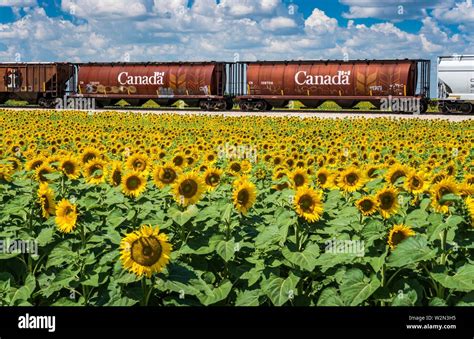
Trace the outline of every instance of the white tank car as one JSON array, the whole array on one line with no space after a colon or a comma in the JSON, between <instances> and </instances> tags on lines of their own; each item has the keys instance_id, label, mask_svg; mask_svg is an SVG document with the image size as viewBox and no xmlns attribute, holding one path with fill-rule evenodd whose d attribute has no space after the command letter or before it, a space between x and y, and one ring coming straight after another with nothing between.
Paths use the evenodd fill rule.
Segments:
<instances>
[{"instance_id":1,"label":"white tank car","mask_svg":"<svg viewBox=\"0 0 474 339\"><path fill-rule=\"evenodd\" d=\"M455 55L453 56L443 56L438 58L438 100L441 111L445 113L470 113L474 112L474 55Z\"/></svg>"}]
</instances>

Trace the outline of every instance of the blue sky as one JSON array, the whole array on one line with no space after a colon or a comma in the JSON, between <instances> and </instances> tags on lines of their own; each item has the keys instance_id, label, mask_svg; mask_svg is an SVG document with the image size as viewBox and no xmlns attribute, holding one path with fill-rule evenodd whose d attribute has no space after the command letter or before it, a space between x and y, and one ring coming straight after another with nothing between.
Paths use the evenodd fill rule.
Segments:
<instances>
[{"instance_id":1,"label":"blue sky","mask_svg":"<svg viewBox=\"0 0 474 339\"><path fill-rule=\"evenodd\" d=\"M474 11L471 0L0 0L0 61L105 61L192 60L321 59L427 58L435 59L437 55L474 53Z\"/></svg>"}]
</instances>

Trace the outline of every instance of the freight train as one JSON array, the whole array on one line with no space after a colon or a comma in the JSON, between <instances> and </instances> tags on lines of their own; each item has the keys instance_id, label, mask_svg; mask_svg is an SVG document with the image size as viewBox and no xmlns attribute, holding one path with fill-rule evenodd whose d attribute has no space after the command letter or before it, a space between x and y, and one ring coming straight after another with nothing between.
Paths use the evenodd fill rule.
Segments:
<instances>
[{"instance_id":1,"label":"freight train","mask_svg":"<svg viewBox=\"0 0 474 339\"><path fill-rule=\"evenodd\" d=\"M439 86L436 99L430 98L430 61L417 59L389 60L320 60L233 62L170 62L122 63L118 62L100 63L0 63L0 104L12 99L25 101L45 107L55 107L58 98L94 99L99 107L113 105L124 99L132 106L139 106L152 99L161 106L169 106L181 99L190 107L199 107L204 110L230 110L237 104L243 111L262 111L285 107L292 101L299 101L308 108L317 108L327 101L333 101L344 109L351 109L361 102L369 102L378 109L386 109L386 103L395 100L416 101L418 113L426 112L429 105L435 102L442 113L474 113L474 55L438 57L437 77ZM415 112L413 108L398 106L392 111Z\"/></svg>"}]
</instances>

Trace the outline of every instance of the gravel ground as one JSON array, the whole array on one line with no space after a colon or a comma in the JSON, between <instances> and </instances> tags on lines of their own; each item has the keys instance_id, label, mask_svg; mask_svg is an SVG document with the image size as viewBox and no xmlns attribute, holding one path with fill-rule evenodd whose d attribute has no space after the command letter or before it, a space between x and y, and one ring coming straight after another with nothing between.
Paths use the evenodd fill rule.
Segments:
<instances>
[{"instance_id":1,"label":"gravel ground","mask_svg":"<svg viewBox=\"0 0 474 339\"><path fill-rule=\"evenodd\" d=\"M430 114L415 115L409 114L376 113L372 112L357 112L351 113L343 112L306 112L284 111L256 112L244 112L240 111L220 112L211 111L189 110L127 110L121 109L116 112L148 113L155 114L167 114L194 115L228 116L280 117L320 118L327 118L331 119L342 118L360 117L371 118L378 118L382 117L406 119L422 119L426 120L443 119L451 121L455 121L474 120L474 115L452 115ZM0 108L0 110L6 110L10 109L15 110L35 110L35 108ZM107 111L111 111L114 109L101 109L92 111L95 113Z\"/></svg>"}]
</instances>

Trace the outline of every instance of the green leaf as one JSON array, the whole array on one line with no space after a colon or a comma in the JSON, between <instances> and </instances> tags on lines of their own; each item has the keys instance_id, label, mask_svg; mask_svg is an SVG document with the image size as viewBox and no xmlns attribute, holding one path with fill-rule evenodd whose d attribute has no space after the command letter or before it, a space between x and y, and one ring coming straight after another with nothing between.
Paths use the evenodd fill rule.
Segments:
<instances>
[{"instance_id":1,"label":"green leaf","mask_svg":"<svg viewBox=\"0 0 474 339\"><path fill-rule=\"evenodd\" d=\"M336 253L326 252L322 254L316 259L316 266L320 266L321 267L321 271L324 272L333 267L340 264L346 264L350 263L356 259L358 257L353 254L347 253Z\"/></svg>"},{"instance_id":2,"label":"green leaf","mask_svg":"<svg viewBox=\"0 0 474 339\"><path fill-rule=\"evenodd\" d=\"M291 272L288 278L284 279L273 274L270 277L264 284L262 283L264 289L267 295L275 306L281 306L287 302L288 300L293 299L296 294L296 286L300 278L296 276Z\"/></svg>"},{"instance_id":3,"label":"green leaf","mask_svg":"<svg viewBox=\"0 0 474 339\"><path fill-rule=\"evenodd\" d=\"M259 306L260 304L259 299L261 295L262 292L259 290L244 290L246 291L238 292L237 294L236 303L235 301L235 306Z\"/></svg>"},{"instance_id":4,"label":"green leaf","mask_svg":"<svg viewBox=\"0 0 474 339\"><path fill-rule=\"evenodd\" d=\"M459 268L454 275L451 276L444 273L431 273L432 277L442 285L447 288L456 290L457 291L464 291L469 292L474 290L474 264L466 264Z\"/></svg>"},{"instance_id":5,"label":"green leaf","mask_svg":"<svg viewBox=\"0 0 474 339\"><path fill-rule=\"evenodd\" d=\"M435 297L429 301L429 305L427 306L447 306L447 304L445 300L437 297Z\"/></svg>"},{"instance_id":6,"label":"green leaf","mask_svg":"<svg viewBox=\"0 0 474 339\"><path fill-rule=\"evenodd\" d=\"M351 269L345 272L343 281L340 287L341 294L344 304L351 306L356 306L361 304L367 299L379 288L381 284L379 280L375 276L375 275L370 278L366 277L363 272L359 269Z\"/></svg>"},{"instance_id":7,"label":"green leaf","mask_svg":"<svg viewBox=\"0 0 474 339\"><path fill-rule=\"evenodd\" d=\"M293 264L304 270L313 271L317 263L316 259L319 254L319 246L316 244L311 244L305 248L302 252L297 252L299 251L294 252L290 251L287 247L283 248L282 253L285 258Z\"/></svg>"},{"instance_id":8,"label":"green leaf","mask_svg":"<svg viewBox=\"0 0 474 339\"><path fill-rule=\"evenodd\" d=\"M12 306L19 305L25 305L25 302L27 302L31 295L34 291L36 287L36 281L34 276L30 274L31 275L28 275L25 281L25 285L16 290L11 300L11 304Z\"/></svg>"},{"instance_id":9,"label":"green leaf","mask_svg":"<svg viewBox=\"0 0 474 339\"><path fill-rule=\"evenodd\" d=\"M182 212L179 210L175 208L171 208L167 211L171 217L178 225L182 226L192 218L198 214L199 210L196 205L190 205L192 206L188 206L186 210Z\"/></svg>"},{"instance_id":10,"label":"green leaf","mask_svg":"<svg viewBox=\"0 0 474 339\"><path fill-rule=\"evenodd\" d=\"M427 242L426 238L419 236L414 236L404 240L400 243L399 243L395 249L388 258L387 265L391 267L402 267L406 266L422 261L430 260L436 257L437 251L438 250L429 248Z\"/></svg>"},{"instance_id":11,"label":"green leaf","mask_svg":"<svg viewBox=\"0 0 474 339\"><path fill-rule=\"evenodd\" d=\"M337 289L333 287L330 287L323 290L318 300L317 305L318 306L345 306L344 302L339 294Z\"/></svg>"},{"instance_id":12,"label":"green leaf","mask_svg":"<svg viewBox=\"0 0 474 339\"><path fill-rule=\"evenodd\" d=\"M38 236L36 240L37 240L38 246L44 246L50 243L53 239L54 234L55 230L54 228L46 228L42 229Z\"/></svg>"},{"instance_id":13,"label":"green leaf","mask_svg":"<svg viewBox=\"0 0 474 339\"><path fill-rule=\"evenodd\" d=\"M232 287L232 283L228 280L224 280L219 287L215 288L210 288L205 282L201 280L202 283L201 286L205 286L203 293L196 295L203 305L207 306L218 302L223 300L227 297L230 292Z\"/></svg>"},{"instance_id":14,"label":"green leaf","mask_svg":"<svg viewBox=\"0 0 474 339\"><path fill-rule=\"evenodd\" d=\"M233 239L232 239L228 241L222 240L217 243L215 249L217 253L223 260L227 262L233 259L234 258L235 250L235 244Z\"/></svg>"}]
</instances>

